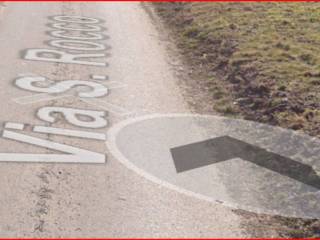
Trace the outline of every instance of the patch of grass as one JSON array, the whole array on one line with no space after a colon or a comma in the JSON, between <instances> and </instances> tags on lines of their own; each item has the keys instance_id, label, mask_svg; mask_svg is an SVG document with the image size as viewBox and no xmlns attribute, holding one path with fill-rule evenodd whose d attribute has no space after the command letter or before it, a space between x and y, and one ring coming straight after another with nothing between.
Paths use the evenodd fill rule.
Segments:
<instances>
[{"instance_id":1,"label":"patch of grass","mask_svg":"<svg viewBox=\"0 0 320 240\"><path fill-rule=\"evenodd\" d=\"M202 72L194 72L206 77L206 70L213 71L218 79L232 92L233 99L229 99L225 107L218 103L213 103L219 112L224 112L224 108L229 110L229 106L239 98L248 98L252 100L238 106L241 114L249 119L279 125L285 127L294 127L291 121L295 122L294 118L288 116L297 116L304 118L303 113L294 111L297 104L302 108L311 108L315 110L320 108L320 3L278 3L272 2L268 3L210 2L195 2L185 3L161 3L155 4L159 12L176 32L178 46L188 58L192 65L196 66L200 64L206 66ZM320 131L315 122L306 119L302 129L312 135L320 136ZM252 91L259 85L263 85L268 89L268 93ZM213 99L222 98L221 93L212 90ZM279 98L284 98L280 108L275 107L275 99L280 102ZM264 103L257 109L256 97Z\"/></svg>"},{"instance_id":2,"label":"patch of grass","mask_svg":"<svg viewBox=\"0 0 320 240\"><path fill-rule=\"evenodd\" d=\"M233 115L237 113L237 110L235 106L231 103L230 103L229 99L223 98L220 99L215 101L214 108L215 106L215 110L226 115Z\"/></svg>"}]
</instances>

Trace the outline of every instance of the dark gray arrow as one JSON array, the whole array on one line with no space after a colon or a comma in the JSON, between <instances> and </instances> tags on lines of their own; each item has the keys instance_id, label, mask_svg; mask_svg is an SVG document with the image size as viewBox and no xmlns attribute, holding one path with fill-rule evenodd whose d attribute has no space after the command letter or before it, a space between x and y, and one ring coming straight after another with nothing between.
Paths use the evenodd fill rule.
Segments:
<instances>
[{"instance_id":1,"label":"dark gray arrow","mask_svg":"<svg viewBox=\"0 0 320 240\"><path fill-rule=\"evenodd\" d=\"M307 165L261 148L228 136L223 136L212 139L177 147L170 149L176 169L178 173L209 165L231 159L238 158L248 161L298 181L316 188L320 190L320 178L310 165Z\"/></svg>"}]
</instances>

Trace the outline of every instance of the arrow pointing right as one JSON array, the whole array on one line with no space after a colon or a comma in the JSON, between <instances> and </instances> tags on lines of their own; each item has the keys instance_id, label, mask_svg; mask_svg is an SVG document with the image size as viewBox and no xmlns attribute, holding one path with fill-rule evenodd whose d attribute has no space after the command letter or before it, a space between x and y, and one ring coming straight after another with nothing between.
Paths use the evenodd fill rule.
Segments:
<instances>
[{"instance_id":1,"label":"arrow pointing right","mask_svg":"<svg viewBox=\"0 0 320 240\"><path fill-rule=\"evenodd\" d=\"M179 173L201 167L236 158L240 158L283 175L291 178L295 180L313 187L319 190L320 188L320 178L311 166L299 162L264 149L228 136L223 136L203 141L181 146L170 149L177 172Z\"/></svg>"}]
</instances>

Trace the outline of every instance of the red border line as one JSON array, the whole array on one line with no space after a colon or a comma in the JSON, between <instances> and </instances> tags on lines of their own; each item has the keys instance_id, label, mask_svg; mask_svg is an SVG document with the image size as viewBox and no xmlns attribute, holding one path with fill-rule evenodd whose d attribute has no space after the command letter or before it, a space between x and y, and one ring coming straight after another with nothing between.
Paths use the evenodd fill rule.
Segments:
<instances>
[{"instance_id":1,"label":"red border line","mask_svg":"<svg viewBox=\"0 0 320 240\"><path fill-rule=\"evenodd\" d=\"M9 0L1 2L320 2L320 0L186 0L182 1L176 0L44 0L46 1L38 0L28 0L30 1L22 0ZM61 240L65 239L70 240L110 240L150 240L148 239L157 240L192 240L196 239L207 240L240 240L246 238L0 238L2 240L22 240L20 239L29 240L41 239L44 240ZM245 239L258 240L296 240L307 239L320 240L320 238L247 238Z\"/></svg>"},{"instance_id":2,"label":"red border line","mask_svg":"<svg viewBox=\"0 0 320 240\"><path fill-rule=\"evenodd\" d=\"M182 0L184 1L176 0L43 0L8 0L4 2L320 2L320 0Z\"/></svg>"}]
</instances>

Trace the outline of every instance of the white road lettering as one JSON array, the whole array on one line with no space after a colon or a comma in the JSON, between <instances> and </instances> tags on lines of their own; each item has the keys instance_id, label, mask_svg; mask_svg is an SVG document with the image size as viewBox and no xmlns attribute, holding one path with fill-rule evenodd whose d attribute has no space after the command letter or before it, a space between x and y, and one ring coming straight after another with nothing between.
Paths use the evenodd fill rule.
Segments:
<instances>
[{"instance_id":1,"label":"white road lettering","mask_svg":"<svg viewBox=\"0 0 320 240\"><path fill-rule=\"evenodd\" d=\"M69 39L82 40L101 40L104 38L103 34L92 32L86 32L85 35L82 31L81 34L82 35L66 35L66 33L70 33L70 31L64 30L54 30L56 31L52 31L48 32L51 36L59 38Z\"/></svg>"},{"instance_id":2,"label":"white road lettering","mask_svg":"<svg viewBox=\"0 0 320 240\"><path fill-rule=\"evenodd\" d=\"M105 119L106 115L106 112L102 111L88 110L78 109L63 107L43 107L38 110L37 115L40 119L48 122L53 123L55 122L55 118L50 114L59 113L61 113L68 122L79 127L90 128L94 128L92 129L106 127L107 125L107 120ZM81 116L86 118L84 121L80 118Z\"/></svg>"},{"instance_id":3,"label":"white road lettering","mask_svg":"<svg viewBox=\"0 0 320 240\"><path fill-rule=\"evenodd\" d=\"M8 129L10 129L23 130L25 126L24 124L19 123L7 122L4 127Z\"/></svg>"},{"instance_id":4,"label":"white road lettering","mask_svg":"<svg viewBox=\"0 0 320 240\"><path fill-rule=\"evenodd\" d=\"M108 80L108 76L102 75L97 75L93 74L92 76L91 74L91 79L98 80Z\"/></svg>"},{"instance_id":5,"label":"white road lettering","mask_svg":"<svg viewBox=\"0 0 320 240\"><path fill-rule=\"evenodd\" d=\"M49 45L53 46L54 47L68 49L72 50L85 51L101 51L106 49L105 45L100 43L88 42L89 41L71 40L67 40L61 39L59 40L53 40L49 41Z\"/></svg>"},{"instance_id":6,"label":"white road lettering","mask_svg":"<svg viewBox=\"0 0 320 240\"><path fill-rule=\"evenodd\" d=\"M0 161L17 162L60 162L95 163L104 163L106 158L104 154L94 152L78 148L68 145L59 143L30 136L12 131L4 130L1 136L4 138L42 147L48 149L59 151L68 154L38 154L16 153L0 153Z\"/></svg>"},{"instance_id":7,"label":"white road lettering","mask_svg":"<svg viewBox=\"0 0 320 240\"><path fill-rule=\"evenodd\" d=\"M56 82L55 84L47 87L40 87L33 85L36 83L43 83L47 81L48 80L44 77L23 77L16 79L15 84L15 85L23 89L28 90L35 92L48 93L62 93L67 91L77 86L87 86L93 89L89 92L82 92L78 93L78 97L92 98L106 96L108 93L108 88L101 84L100 83L80 80L68 80Z\"/></svg>"},{"instance_id":8,"label":"white road lettering","mask_svg":"<svg viewBox=\"0 0 320 240\"><path fill-rule=\"evenodd\" d=\"M57 63L78 64L82 65L101 66L107 66L107 63L101 62L96 62L90 61L80 60L78 59L85 58L99 58L106 57L107 55L103 53L87 54L77 54L69 53L62 51L50 49L28 49L24 55L24 59L36 61L57 62Z\"/></svg>"},{"instance_id":9,"label":"white road lettering","mask_svg":"<svg viewBox=\"0 0 320 240\"><path fill-rule=\"evenodd\" d=\"M56 21L65 22L78 23L93 24L98 23L101 21L99 20L94 18L79 16L74 16L62 15L58 15L60 16L55 16L52 18Z\"/></svg>"},{"instance_id":10,"label":"white road lettering","mask_svg":"<svg viewBox=\"0 0 320 240\"><path fill-rule=\"evenodd\" d=\"M96 24L103 21L94 18L78 16L61 16L50 17L57 22L49 24L53 29L47 33L56 39L49 40L48 43L54 49L40 48L27 49L24 53L23 59L35 61L105 67L109 65L103 61L108 55L105 53L95 53L91 51L105 51L108 45L93 41L106 39L106 36L100 31L105 30L102 26L89 24ZM22 132L26 126L32 127L32 131L35 133L45 134L102 141L106 141L106 134L87 130L67 129L54 126L40 126L42 125L31 126L27 124L12 122L6 122L2 134L3 138L12 140L60 152L60 154L6 153L0 153L0 161L29 162L56 162L85 163L105 163L105 155L87 150L64 144L31 136ZM14 101L23 104L27 104L42 101L50 101L54 99L69 97L78 97L82 101L106 96L110 88L120 88L124 85L115 81L102 83L98 81L109 79L107 76L90 74L91 79L85 80L70 79L64 80L52 80L45 77L32 74L27 75L19 76L15 81L15 85L21 89L33 92L34 95L15 98ZM102 111L90 110L58 106L44 106L37 110L37 117L41 120L53 124L57 122L58 118L62 119L74 126L82 128L93 129L103 128L107 126L108 122L106 118L108 112Z\"/></svg>"},{"instance_id":11,"label":"white road lettering","mask_svg":"<svg viewBox=\"0 0 320 240\"><path fill-rule=\"evenodd\" d=\"M86 24L76 23L79 25L86 26L84 27L68 27L66 26L70 23L62 22L64 23L58 23L50 24L50 27L58 29L66 30L81 31L89 31L87 32L96 31L102 31L102 28L99 26L94 26Z\"/></svg>"},{"instance_id":12,"label":"white road lettering","mask_svg":"<svg viewBox=\"0 0 320 240\"><path fill-rule=\"evenodd\" d=\"M45 133L57 135L62 135L71 137L75 137L88 139L92 139L105 141L106 139L106 134L92 132L86 131L73 130L69 129L60 128L41 126L35 126L33 129L34 132L43 133Z\"/></svg>"}]
</instances>

